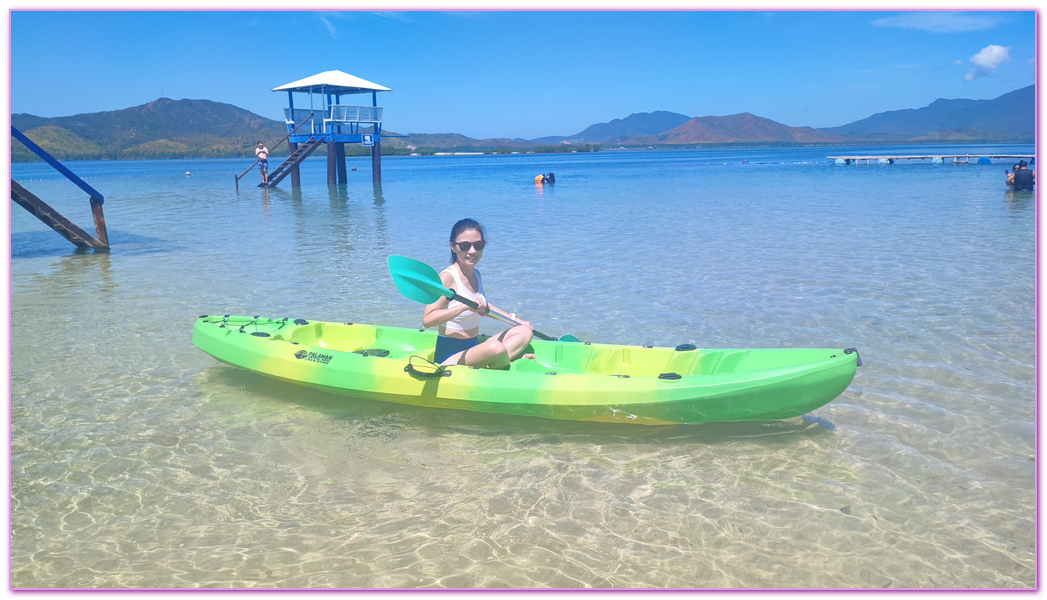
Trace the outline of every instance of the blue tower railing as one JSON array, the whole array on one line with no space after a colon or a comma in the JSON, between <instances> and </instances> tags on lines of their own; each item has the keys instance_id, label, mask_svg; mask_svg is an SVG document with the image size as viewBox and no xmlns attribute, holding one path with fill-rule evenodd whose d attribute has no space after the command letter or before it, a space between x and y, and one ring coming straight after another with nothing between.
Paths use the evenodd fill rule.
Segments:
<instances>
[{"instance_id":1,"label":"blue tower railing","mask_svg":"<svg viewBox=\"0 0 1047 600\"><path fill-rule=\"evenodd\" d=\"M376 93L372 93L373 106L348 105L340 103L341 99L339 94L326 94L324 106L320 108L299 109L294 107L293 94L288 91L288 106L284 108L287 130L291 133L289 140L293 143L302 143L315 139L315 136L323 136L323 141L329 143L380 144L382 120L384 109L378 106ZM298 126L307 120L311 120L309 127L294 133ZM361 126L370 126L372 131L361 131Z\"/></svg>"}]
</instances>

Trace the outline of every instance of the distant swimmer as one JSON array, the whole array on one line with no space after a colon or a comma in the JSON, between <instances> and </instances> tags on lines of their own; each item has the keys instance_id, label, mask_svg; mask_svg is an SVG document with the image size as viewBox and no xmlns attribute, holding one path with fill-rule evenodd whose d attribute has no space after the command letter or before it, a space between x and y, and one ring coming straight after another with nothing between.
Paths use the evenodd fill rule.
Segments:
<instances>
[{"instance_id":1,"label":"distant swimmer","mask_svg":"<svg viewBox=\"0 0 1047 600\"><path fill-rule=\"evenodd\" d=\"M540 174L536 176L534 180L535 184L539 184L537 185L543 184L545 176L542 174Z\"/></svg>"},{"instance_id":2,"label":"distant swimmer","mask_svg":"<svg viewBox=\"0 0 1047 600\"><path fill-rule=\"evenodd\" d=\"M545 182L549 183L553 183L555 182L555 178L553 173L551 172L545 175Z\"/></svg>"},{"instance_id":3,"label":"distant swimmer","mask_svg":"<svg viewBox=\"0 0 1047 600\"><path fill-rule=\"evenodd\" d=\"M268 148L264 146L263 141L258 141L255 151L256 156L258 159L258 167L260 172L263 186L268 184L268 164L267 160L269 153Z\"/></svg>"}]
</instances>

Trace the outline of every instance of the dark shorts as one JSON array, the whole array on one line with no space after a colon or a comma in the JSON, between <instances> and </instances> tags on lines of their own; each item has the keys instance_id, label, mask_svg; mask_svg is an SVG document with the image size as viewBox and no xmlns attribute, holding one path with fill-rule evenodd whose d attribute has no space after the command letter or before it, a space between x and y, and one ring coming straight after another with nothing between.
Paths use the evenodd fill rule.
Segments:
<instances>
[{"instance_id":1,"label":"dark shorts","mask_svg":"<svg viewBox=\"0 0 1047 600\"><path fill-rule=\"evenodd\" d=\"M268 168L268 164L267 160L259 160L258 165L259 170L267 170Z\"/></svg>"},{"instance_id":2,"label":"dark shorts","mask_svg":"<svg viewBox=\"0 0 1047 600\"><path fill-rule=\"evenodd\" d=\"M454 354L476 346L479 342L477 337L466 339L453 338L439 335L437 339L434 362L440 364L449 357Z\"/></svg>"}]
</instances>

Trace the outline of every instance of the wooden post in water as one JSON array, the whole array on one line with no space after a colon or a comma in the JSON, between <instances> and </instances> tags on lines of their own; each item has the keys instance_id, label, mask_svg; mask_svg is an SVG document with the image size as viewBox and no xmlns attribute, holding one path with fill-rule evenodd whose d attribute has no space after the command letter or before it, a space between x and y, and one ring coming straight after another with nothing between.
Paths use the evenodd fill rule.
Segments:
<instances>
[{"instance_id":1,"label":"wooden post in water","mask_svg":"<svg viewBox=\"0 0 1047 600\"><path fill-rule=\"evenodd\" d=\"M327 142L327 181L328 185L334 185L337 183L336 174L336 159L335 142Z\"/></svg>"},{"instance_id":2,"label":"wooden post in water","mask_svg":"<svg viewBox=\"0 0 1047 600\"><path fill-rule=\"evenodd\" d=\"M338 183L343 184L347 183L347 181L345 147L344 143L339 142L335 144L336 154L336 162Z\"/></svg>"},{"instance_id":3,"label":"wooden post in water","mask_svg":"<svg viewBox=\"0 0 1047 600\"><path fill-rule=\"evenodd\" d=\"M96 231L97 240L104 244L108 249L109 243L103 210L102 203L97 197L92 196L90 200Z\"/></svg>"},{"instance_id":4,"label":"wooden post in water","mask_svg":"<svg viewBox=\"0 0 1047 600\"><path fill-rule=\"evenodd\" d=\"M373 182L381 182L381 140L380 136L376 136L375 142L372 148L372 168Z\"/></svg>"},{"instance_id":5,"label":"wooden post in water","mask_svg":"<svg viewBox=\"0 0 1047 600\"><path fill-rule=\"evenodd\" d=\"M301 186L300 173L299 166L296 164L291 170L291 178L292 186ZM289 142L289 147L290 151L289 156L294 154L298 149L299 144Z\"/></svg>"}]
</instances>

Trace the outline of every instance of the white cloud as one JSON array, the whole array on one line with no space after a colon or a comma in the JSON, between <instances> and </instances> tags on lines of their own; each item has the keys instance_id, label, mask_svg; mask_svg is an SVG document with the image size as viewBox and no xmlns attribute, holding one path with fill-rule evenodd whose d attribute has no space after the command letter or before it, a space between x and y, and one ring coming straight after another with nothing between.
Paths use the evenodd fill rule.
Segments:
<instances>
[{"instance_id":1,"label":"white cloud","mask_svg":"<svg viewBox=\"0 0 1047 600\"><path fill-rule=\"evenodd\" d=\"M328 17L328 14L322 13L317 13L317 16L321 22L327 30L331 38L337 38L337 29Z\"/></svg>"},{"instance_id":2,"label":"white cloud","mask_svg":"<svg viewBox=\"0 0 1047 600\"><path fill-rule=\"evenodd\" d=\"M890 17L873 20L872 25L878 27L895 27L925 31L933 33L960 33L990 29L1006 22L1007 18L1002 16L986 13L979 13L944 11L936 12L909 12Z\"/></svg>"},{"instance_id":3,"label":"white cloud","mask_svg":"<svg viewBox=\"0 0 1047 600\"><path fill-rule=\"evenodd\" d=\"M338 39L338 32L337 21L353 21L353 14L342 11L316 11L314 14L325 28L330 37L334 39Z\"/></svg>"},{"instance_id":4,"label":"white cloud","mask_svg":"<svg viewBox=\"0 0 1047 600\"><path fill-rule=\"evenodd\" d=\"M383 19L394 21L410 22L411 18L410 11L370 11L370 14Z\"/></svg>"},{"instance_id":5,"label":"white cloud","mask_svg":"<svg viewBox=\"0 0 1047 600\"><path fill-rule=\"evenodd\" d=\"M1005 47L997 45L989 45L973 56L969 60L976 66L973 70L965 76L965 80L970 81L981 76L994 77L998 66L1003 63L1011 60L1009 53L1011 47Z\"/></svg>"},{"instance_id":6,"label":"white cloud","mask_svg":"<svg viewBox=\"0 0 1047 600\"><path fill-rule=\"evenodd\" d=\"M381 19L395 21L402 21L406 22L410 20L410 11L370 11L366 12L342 11L316 11L314 14L326 30L329 36L333 39L338 39L340 22L357 22L361 15L370 15Z\"/></svg>"}]
</instances>

